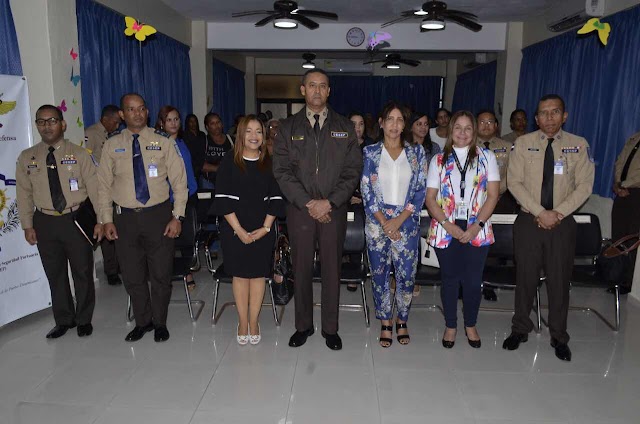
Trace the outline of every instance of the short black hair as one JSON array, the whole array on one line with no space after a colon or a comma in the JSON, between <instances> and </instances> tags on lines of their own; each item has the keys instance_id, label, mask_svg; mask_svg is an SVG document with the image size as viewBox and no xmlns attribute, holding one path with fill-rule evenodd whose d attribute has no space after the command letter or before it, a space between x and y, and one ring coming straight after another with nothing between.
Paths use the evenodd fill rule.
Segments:
<instances>
[{"instance_id":1,"label":"short black hair","mask_svg":"<svg viewBox=\"0 0 640 424\"><path fill-rule=\"evenodd\" d=\"M552 100L559 100L561 104L561 109L563 113L565 110L565 103L561 96L557 94L546 94L540 98L536 111L536 115L538 113L539 105L542 102Z\"/></svg>"},{"instance_id":2,"label":"short black hair","mask_svg":"<svg viewBox=\"0 0 640 424\"><path fill-rule=\"evenodd\" d=\"M59 108L53 105L47 104L46 104L39 107L36 112L36 116L40 111L47 110L55 111L59 120L64 120L62 112Z\"/></svg>"},{"instance_id":3,"label":"short black hair","mask_svg":"<svg viewBox=\"0 0 640 424\"><path fill-rule=\"evenodd\" d=\"M318 68L313 68L315 69L310 69L305 72L302 78L302 85L305 85L306 81L308 75L314 73L319 73L325 76L329 82L329 76L327 72L322 69Z\"/></svg>"},{"instance_id":4,"label":"short black hair","mask_svg":"<svg viewBox=\"0 0 640 424\"><path fill-rule=\"evenodd\" d=\"M490 109L483 109L476 114L476 119L478 119L481 114L491 114L496 122L497 125L498 121L498 120L496 115L494 111Z\"/></svg>"},{"instance_id":5,"label":"short black hair","mask_svg":"<svg viewBox=\"0 0 640 424\"><path fill-rule=\"evenodd\" d=\"M203 121L205 126L205 128L208 124L209 120L215 117L216 117L222 121L221 117L218 113L212 112L210 112L206 114Z\"/></svg>"},{"instance_id":6,"label":"short black hair","mask_svg":"<svg viewBox=\"0 0 640 424\"><path fill-rule=\"evenodd\" d=\"M525 119L527 116L526 111L523 109L516 109L511 113L510 117L510 121L513 121L518 113L521 113L525 115Z\"/></svg>"},{"instance_id":7,"label":"short black hair","mask_svg":"<svg viewBox=\"0 0 640 424\"><path fill-rule=\"evenodd\" d=\"M126 97L132 96L136 96L140 98L145 105L146 105L146 103L143 97L139 94L134 92L130 92L123 95L120 99L120 110L124 110L124 101Z\"/></svg>"},{"instance_id":8,"label":"short black hair","mask_svg":"<svg viewBox=\"0 0 640 424\"><path fill-rule=\"evenodd\" d=\"M452 116L452 112L445 108L439 108L436 112L436 117L437 119L437 115L442 111L444 111L449 117L450 119Z\"/></svg>"},{"instance_id":9,"label":"short black hair","mask_svg":"<svg viewBox=\"0 0 640 424\"><path fill-rule=\"evenodd\" d=\"M104 107L103 108L101 114L101 118L107 117L112 115L117 114L120 109L115 105L111 104Z\"/></svg>"}]
</instances>

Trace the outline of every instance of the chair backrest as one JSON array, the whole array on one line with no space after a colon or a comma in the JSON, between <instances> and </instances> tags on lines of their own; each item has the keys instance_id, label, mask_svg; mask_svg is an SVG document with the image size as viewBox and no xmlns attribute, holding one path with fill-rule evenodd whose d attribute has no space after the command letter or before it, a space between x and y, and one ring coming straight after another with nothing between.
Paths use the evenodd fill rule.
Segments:
<instances>
[{"instance_id":1,"label":"chair backrest","mask_svg":"<svg viewBox=\"0 0 640 424\"><path fill-rule=\"evenodd\" d=\"M364 209L360 207L350 208L346 229L346 234L343 246L343 254L351 254L362 253L366 249L365 230L365 220ZM350 220L351 216L353 216L353 220Z\"/></svg>"},{"instance_id":2,"label":"chair backrest","mask_svg":"<svg viewBox=\"0 0 640 424\"><path fill-rule=\"evenodd\" d=\"M491 246L488 255L491 257L496 257L510 259L514 257L513 230L513 225L509 224L492 224L495 240L495 241Z\"/></svg>"},{"instance_id":3,"label":"chair backrest","mask_svg":"<svg viewBox=\"0 0 640 424\"><path fill-rule=\"evenodd\" d=\"M214 189L198 189L197 194L197 198L198 198L196 211L197 213L197 224L205 224L214 221L215 217L212 210L214 201L215 191Z\"/></svg>"},{"instance_id":4,"label":"chair backrest","mask_svg":"<svg viewBox=\"0 0 640 424\"><path fill-rule=\"evenodd\" d=\"M428 233L430 226L432 217L428 216L421 216L420 219L419 223L420 229L420 237L424 238L428 238Z\"/></svg>"},{"instance_id":5,"label":"chair backrest","mask_svg":"<svg viewBox=\"0 0 640 424\"><path fill-rule=\"evenodd\" d=\"M196 208L193 204L189 203L186 208L184 221L182 224L182 228L180 236L175 239L175 249L190 249L194 247L196 242L197 225L197 213Z\"/></svg>"},{"instance_id":6,"label":"chair backrest","mask_svg":"<svg viewBox=\"0 0 640 424\"><path fill-rule=\"evenodd\" d=\"M594 214L576 214L575 217L586 216L590 218L590 223L577 223L577 229L575 251L575 257L595 257L600 254L602 247L602 241L601 228L598 216Z\"/></svg>"}]
</instances>

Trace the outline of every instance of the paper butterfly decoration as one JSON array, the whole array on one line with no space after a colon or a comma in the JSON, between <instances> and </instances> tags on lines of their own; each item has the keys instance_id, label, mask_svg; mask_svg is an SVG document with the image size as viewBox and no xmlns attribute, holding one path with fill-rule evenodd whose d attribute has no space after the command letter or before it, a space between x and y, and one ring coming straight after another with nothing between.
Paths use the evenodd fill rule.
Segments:
<instances>
[{"instance_id":1,"label":"paper butterfly decoration","mask_svg":"<svg viewBox=\"0 0 640 424\"><path fill-rule=\"evenodd\" d=\"M593 31L597 31L599 39L602 44L606 46L607 44L609 35L611 31L611 27L609 23L603 23L597 18L593 18L588 20L586 24L582 28L577 31L578 34L585 34L589 33Z\"/></svg>"},{"instance_id":2,"label":"paper butterfly decoration","mask_svg":"<svg viewBox=\"0 0 640 424\"><path fill-rule=\"evenodd\" d=\"M124 31L125 35L130 36L135 34L135 38L140 42L144 41L149 36L157 32L155 28L149 25L143 24L139 22L135 19L126 15L125 20L126 28Z\"/></svg>"},{"instance_id":3,"label":"paper butterfly decoration","mask_svg":"<svg viewBox=\"0 0 640 424\"><path fill-rule=\"evenodd\" d=\"M76 122L79 128L80 126L80 128L83 127L84 124L83 123L80 119L80 117L77 117L77 121Z\"/></svg>"},{"instance_id":4,"label":"paper butterfly decoration","mask_svg":"<svg viewBox=\"0 0 640 424\"><path fill-rule=\"evenodd\" d=\"M77 86L81 79L80 75L78 74L74 75L74 70L72 66L72 68L70 80L73 84L75 86Z\"/></svg>"},{"instance_id":5,"label":"paper butterfly decoration","mask_svg":"<svg viewBox=\"0 0 640 424\"><path fill-rule=\"evenodd\" d=\"M72 100L72 104L77 105L78 102L77 101L74 97Z\"/></svg>"},{"instance_id":6,"label":"paper butterfly decoration","mask_svg":"<svg viewBox=\"0 0 640 424\"><path fill-rule=\"evenodd\" d=\"M381 48L390 46L390 42L386 41L392 39L392 37L389 33L380 31L375 31L377 32L370 33L369 36L368 49Z\"/></svg>"},{"instance_id":7,"label":"paper butterfly decoration","mask_svg":"<svg viewBox=\"0 0 640 424\"><path fill-rule=\"evenodd\" d=\"M63 99L60 105L56 107L61 111L64 112L67 112L68 108L67 108L65 100Z\"/></svg>"},{"instance_id":8,"label":"paper butterfly decoration","mask_svg":"<svg viewBox=\"0 0 640 424\"><path fill-rule=\"evenodd\" d=\"M74 49L72 48L69 53L72 58L72 60L76 60L78 56L78 53L74 52Z\"/></svg>"}]
</instances>

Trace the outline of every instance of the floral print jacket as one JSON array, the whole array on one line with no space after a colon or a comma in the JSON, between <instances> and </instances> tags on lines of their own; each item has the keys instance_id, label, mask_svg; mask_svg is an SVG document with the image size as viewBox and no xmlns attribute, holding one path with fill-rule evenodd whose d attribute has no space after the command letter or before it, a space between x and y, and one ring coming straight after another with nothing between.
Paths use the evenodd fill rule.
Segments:
<instances>
[{"instance_id":1,"label":"floral print jacket","mask_svg":"<svg viewBox=\"0 0 640 424\"><path fill-rule=\"evenodd\" d=\"M443 152L435 155L440 177L440 187L436 199L449 221L454 223L455 197L450 177L455 165L454 155L449 155L446 164L443 164ZM468 223L473 224L477 219L477 215L487 198L488 164L487 153L489 149L477 147L477 161L476 174L473 180L473 189L471 197L471 205ZM427 242L432 246L438 248L447 248L453 237L436 220L432 219L429 230ZM495 240L490 219L486 221L484 227L470 243L477 247L493 244Z\"/></svg>"}]
</instances>

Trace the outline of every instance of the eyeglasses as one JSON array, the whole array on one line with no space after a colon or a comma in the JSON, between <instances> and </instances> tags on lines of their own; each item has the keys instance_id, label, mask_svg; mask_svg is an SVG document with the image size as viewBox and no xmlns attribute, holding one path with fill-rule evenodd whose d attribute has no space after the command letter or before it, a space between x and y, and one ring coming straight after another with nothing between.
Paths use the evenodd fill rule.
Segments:
<instances>
[{"instance_id":1,"label":"eyeglasses","mask_svg":"<svg viewBox=\"0 0 640 424\"><path fill-rule=\"evenodd\" d=\"M57 118L53 117L46 119L36 119L35 122L37 126L42 127L47 125L48 126L54 126L58 124L61 120Z\"/></svg>"}]
</instances>

